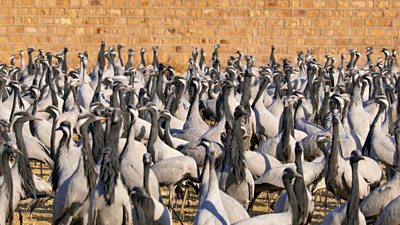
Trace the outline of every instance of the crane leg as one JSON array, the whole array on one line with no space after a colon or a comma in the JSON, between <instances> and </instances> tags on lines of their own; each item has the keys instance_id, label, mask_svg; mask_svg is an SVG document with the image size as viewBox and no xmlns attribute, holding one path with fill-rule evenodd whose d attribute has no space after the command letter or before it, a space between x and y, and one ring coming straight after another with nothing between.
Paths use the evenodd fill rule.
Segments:
<instances>
[{"instance_id":1,"label":"crane leg","mask_svg":"<svg viewBox=\"0 0 400 225\"><path fill-rule=\"evenodd\" d=\"M21 209L22 208L18 208L19 220L20 225L23 225L23 217Z\"/></svg>"},{"instance_id":2,"label":"crane leg","mask_svg":"<svg viewBox=\"0 0 400 225\"><path fill-rule=\"evenodd\" d=\"M327 213L327 209L328 205L327 203L328 197L328 191L329 190L325 189L325 195L324 210L325 217Z\"/></svg>"},{"instance_id":3,"label":"crane leg","mask_svg":"<svg viewBox=\"0 0 400 225\"><path fill-rule=\"evenodd\" d=\"M169 188L169 193L170 191L169 196L169 205L172 209L174 204L175 203L173 203L175 191L176 186L174 185L170 185Z\"/></svg>"},{"instance_id":4,"label":"crane leg","mask_svg":"<svg viewBox=\"0 0 400 225\"><path fill-rule=\"evenodd\" d=\"M40 162L40 177L43 178L43 164L44 163Z\"/></svg>"},{"instance_id":5,"label":"crane leg","mask_svg":"<svg viewBox=\"0 0 400 225\"><path fill-rule=\"evenodd\" d=\"M188 194L189 186L185 185L185 190L182 202L180 215L182 222L184 219L184 211L183 211L184 209L186 198Z\"/></svg>"},{"instance_id":6,"label":"crane leg","mask_svg":"<svg viewBox=\"0 0 400 225\"><path fill-rule=\"evenodd\" d=\"M339 207L341 203L341 200L338 198L336 198L337 207Z\"/></svg>"},{"instance_id":7,"label":"crane leg","mask_svg":"<svg viewBox=\"0 0 400 225\"><path fill-rule=\"evenodd\" d=\"M190 187L188 187L188 194L186 207L189 207L190 205L190 198L191 196Z\"/></svg>"}]
</instances>

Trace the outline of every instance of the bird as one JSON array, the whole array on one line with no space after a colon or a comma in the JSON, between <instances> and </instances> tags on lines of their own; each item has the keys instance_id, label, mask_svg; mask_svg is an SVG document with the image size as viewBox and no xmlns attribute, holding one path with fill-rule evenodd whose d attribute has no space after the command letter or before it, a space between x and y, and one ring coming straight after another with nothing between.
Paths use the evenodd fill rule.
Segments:
<instances>
[{"instance_id":1,"label":"bird","mask_svg":"<svg viewBox=\"0 0 400 225\"><path fill-rule=\"evenodd\" d=\"M158 112L157 108L155 104L150 102L151 103L148 103L143 107L138 110L147 110L150 112L151 118L151 128L150 135L147 147L147 152L148 152L153 155L152 156L153 161L156 162L166 159L180 156L184 156L182 153L170 147L165 143L161 140L158 134Z\"/></svg>"},{"instance_id":2,"label":"bird","mask_svg":"<svg viewBox=\"0 0 400 225\"><path fill-rule=\"evenodd\" d=\"M259 91L252 104L252 108L254 111L256 117L257 133L260 137L258 138L263 141L268 137L275 137L278 133L279 122L271 112L264 106L263 101L263 97L271 80L270 76L268 72L262 72L259 78L261 83L259 89Z\"/></svg>"},{"instance_id":3,"label":"bird","mask_svg":"<svg viewBox=\"0 0 400 225\"><path fill-rule=\"evenodd\" d=\"M400 180L399 167L397 166L395 174L391 177L388 181L377 188L366 197L360 204L360 209L363 214L368 222L374 221L379 216L386 205L400 195L400 193L397 187L400 185ZM397 157L396 162L397 160L397 165L400 165L399 151L400 149L400 131L399 127L396 127L395 132L396 147Z\"/></svg>"},{"instance_id":4,"label":"bird","mask_svg":"<svg viewBox=\"0 0 400 225\"><path fill-rule=\"evenodd\" d=\"M221 195L219 191L217 173L216 174L215 161L217 156L217 152L212 148L210 148L211 144L208 140L203 140L202 144L207 150L207 164L209 164L209 180L203 179L201 186L202 191L200 194L200 203L197 210L194 220L194 224L198 225L205 224L229 224L229 219L225 207L224 207L221 199Z\"/></svg>"},{"instance_id":5,"label":"bird","mask_svg":"<svg viewBox=\"0 0 400 225\"><path fill-rule=\"evenodd\" d=\"M248 209L250 203L254 197L254 180L250 171L246 167L246 161L244 155L244 144L243 138L244 132L242 128L243 124L241 119L248 114L243 107L239 106L235 110L234 121L226 121L226 127L227 139L224 145L224 157L223 162L218 170L219 184L220 189L224 191L229 195L236 199L246 209Z\"/></svg>"},{"instance_id":6,"label":"bird","mask_svg":"<svg viewBox=\"0 0 400 225\"><path fill-rule=\"evenodd\" d=\"M83 223L87 223L88 220L89 196L96 184L97 176L94 166L95 166L90 147L88 132L88 127L92 122L107 119L104 117L100 117L90 113L79 117L80 131L83 140L81 149L82 155L79 160L78 165L74 172L58 189L55 195L53 205L53 213L52 222L53 224L66 223L77 220L83 221ZM64 194L69 193L71 194Z\"/></svg>"},{"instance_id":7,"label":"bird","mask_svg":"<svg viewBox=\"0 0 400 225\"><path fill-rule=\"evenodd\" d=\"M99 178L96 185L90 194L89 200L90 202L88 220L88 224L95 224L99 223L106 224L110 224L114 223L121 224L129 224L131 221L131 208L128 191L124 187L120 174L121 167L118 149L119 130L121 129L122 121L121 111L118 109L114 109L112 113L110 133L108 135L108 142L102 151L101 167L100 169Z\"/></svg>"},{"instance_id":8,"label":"bird","mask_svg":"<svg viewBox=\"0 0 400 225\"><path fill-rule=\"evenodd\" d=\"M297 142L295 148L296 160L295 158L296 170L297 173L302 176L295 179L293 186L297 200L298 214L297 213L298 219L297 217L298 224L306 224L310 221L311 217L310 216L314 209L314 202L312 199L312 195L308 187L306 187L303 179L304 175L302 165L302 160L301 155L303 154L303 150L301 146L300 142ZM288 204L287 192L285 192L279 198L274 206L274 213L281 212L287 210Z\"/></svg>"},{"instance_id":9,"label":"bird","mask_svg":"<svg viewBox=\"0 0 400 225\"><path fill-rule=\"evenodd\" d=\"M382 210L376 222L374 223L377 225L384 225L395 224L400 222L400 217L398 214L398 210L400 203L400 196L398 196L387 204Z\"/></svg>"},{"instance_id":10,"label":"bird","mask_svg":"<svg viewBox=\"0 0 400 225\"><path fill-rule=\"evenodd\" d=\"M193 158L186 156L171 157L173 158L164 159L156 163L151 167L160 185L168 186L169 190L169 205L173 208L173 204L175 188L183 182L185 181L190 182L198 182L198 175L196 162Z\"/></svg>"},{"instance_id":11,"label":"bird","mask_svg":"<svg viewBox=\"0 0 400 225\"><path fill-rule=\"evenodd\" d=\"M56 192L59 187L71 176L77 167L79 160L81 156L80 149L73 145L73 127L69 121L63 121L57 129L62 132L62 136L59 143L58 148L54 157L54 168L51 174L51 182L53 191Z\"/></svg>"},{"instance_id":12,"label":"bird","mask_svg":"<svg viewBox=\"0 0 400 225\"><path fill-rule=\"evenodd\" d=\"M87 72L87 59L85 55L83 54L79 54L80 60L80 65L81 63L80 70L80 78L81 82L77 87L77 98L80 105L86 109L89 110L91 101L94 94L94 92L89 83L89 78Z\"/></svg>"},{"instance_id":13,"label":"bird","mask_svg":"<svg viewBox=\"0 0 400 225\"><path fill-rule=\"evenodd\" d=\"M120 153L121 175L122 180L125 186L127 186L128 190L131 190L135 187L143 187L143 182L144 171L142 159L143 155L147 153L147 150L145 146L135 140L135 132L136 132L134 127L137 122L138 118L137 112L132 105L128 105L128 111L130 118L130 122L127 133L127 137ZM149 170L149 195L156 199L160 199L160 192L157 178L154 173L153 170Z\"/></svg>"},{"instance_id":14,"label":"bird","mask_svg":"<svg viewBox=\"0 0 400 225\"><path fill-rule=\"evenodd\" d=\"M23 157L23 152L19 151L16 144L12 142L7 142L3 144L1 154L1 160L2 172L3 180L0 187L0 201L3 202L4 206L0 212L0 222L3 224L12 224L13 220L13 214L20 200L23 189L21 183L22 182L17 182L20 178L18 164L17 160L19 157ZM14 163L10 169L10 160L14 160ZM24 168L26 173L26 168Z\"/></svg>"},{"instance_id":15,"label":"bird","mask_svg":"<svg viewBox=\"0 0 400 225\"><path fill-rule=\"evenodd\" d=\"M385 96L375 96L375 102L379 103L379 108L377 114L372 122L366 139L364 144L362 148L363 154L371 157L389 166L395 166L396 161L395 156L396 153L395 148L395 141L393 137L384 131L382 129L382 124L377 124L382 114L384 113L388 106L387 100Z\"/></svg>"},{"instance_id":16,"label":"bird","mask_svg":"<svg viewBox=\"0 0 400 225\"><path fill-rule=\"evenodd\" d=\"M266 214L256 216L234 223L235 225L254 224L277 224L275 223L284 224L295 224L298 222L296 221L298 212L297 205L297 200L293 188L291 184L292 180L297 177L302 178L297 172L290 168L285 168L282 178L284 180L285 188L288 194L289 204L288 210L284 212L280 213L276 213Z\"/></svg>"},{"instance_id":17,"label":"bird","mask_svg":"<svg viewBox=\"0 0 400 225\"><path fill-rule=\"evenodd\" d=\"M181 146L183 146L189 143L188 141L178 138L174 137L171 133L171 125L170 125L172 117L169 111L165 110L164 110L160 112L160 117L161 117L165 119L165 122L164 127L165 125L164 134L164 141L171 147L177 149Z\"/></svg>"},{"instance_id":18,"label":"bird","mask_svg":"<svg viewBox=\"0 0 400 225\"><path fill-rule=\"evenodd\" d=\"M133 213L133 220L135 224L160 224L172 225L172 218L170 213L168 209L161 203L155 198L150 196L149 185L149 178L150 164L152 163L151 154L146 152L143 156L144 176L142 187L138 186L134 187L130 192L130 196L135 207Z\"/></svg>"},{"instance_id":19,"label":"bird","mask_svg":"<svg viewBox=\"0 0 400 225\"><path fill-rule=\"evenodd\" d=\"M358 161L362 160L364 159L359 150L354 150L351 155L350 160L352 171L352 184L350 193L348 201L344 204L330 212L329 214L324 217L323 225L334 224L366 224L365 217L359 209L359 188L358 181L359 183L358 174Z\"/></svg>"},{"instance_id":20,"label":"bird","mask_svg":"<svg viewBox=\"0 0 400 225\"><path fill-rule=\"evenodd\" d=\"M327 189L332 192L337 196L344 199L348 198L352 183L351 180L351 169L341 154L339 148L340 148L339 137L339 132L338 121L339 117L337 109L333 113L332 121L333 131L332 139L331 150L329 157L327 168L327 172L325 176L325 180ZM368 193L368 186L366 182L362 177L358 177L359 179L358 186L359 184L359 194L361 199L365 197Z\"/></svg>"}]
</instances>

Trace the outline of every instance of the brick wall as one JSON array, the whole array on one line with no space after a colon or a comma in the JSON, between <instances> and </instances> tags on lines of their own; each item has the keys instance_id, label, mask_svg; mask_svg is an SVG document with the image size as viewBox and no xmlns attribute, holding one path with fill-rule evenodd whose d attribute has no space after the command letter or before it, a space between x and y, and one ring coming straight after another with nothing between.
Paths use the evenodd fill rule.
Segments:
<instances>
[{"instance_id":1,"label":"brick wall","mask_svg":"<svg viewBox=\"0 0 400 225\"><path fill-rule=\"evenodd\" d=\"M160 46L160 59L181 69L186 67L186 63L194 46L203 46L210 55L213 44L221 43L221 56L225 62L226 57L239 49L245 52L256 56L258 64L267 63L271 44L276 45L278 58L288 57L294 60L298 49L312 47L315 54L321 58L326 54L338 55L351 47L364 51L366 46L375 46L377 56L379 48L386 47L394 47L399 46L400 0L256 0L117 0L0 0L0 62L7 62L10 55L28 47L41 48L45 50L58 51L67 45L71 51L69 58L70 62L77 62L77 51L87 50L89 54L89 62L95 63L100 42L103 38L109 44L121 43L138 51L142 47L150 48L153 44ZM147 58L151 58L150 52Z\"/></svg>"}]
</instances>

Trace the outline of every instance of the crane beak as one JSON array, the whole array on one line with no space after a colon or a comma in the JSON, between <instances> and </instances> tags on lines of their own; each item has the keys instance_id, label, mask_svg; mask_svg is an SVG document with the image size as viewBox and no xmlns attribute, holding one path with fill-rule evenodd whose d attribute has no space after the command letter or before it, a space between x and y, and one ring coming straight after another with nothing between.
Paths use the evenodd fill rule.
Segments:
<instances>
[{"instance_id":1,"label":"crane beak","mask_svg":"<svg viewBox=\"0 0 400 225\"><path fill-rule=\"evenodd\" d=\"M12 147L8 149L10 153L19 155L23 155L23 153L17 148Z\"/></svg>"},{"instance_id":2,"label":"crane beak","mask_svg":"<svg viewBox=\"0 0 400 225\"><path fill-rule=\"evenodd\" d=\"M38 117L32 116L31 120L40 121L44 119Z\"/></svg>"},{"instance_id":3,"label":"crane beak","mask_svg":"<svg viewBox=\"0 0 400 225\"><path fill-rule=\"evenodd\" d=\"M294 176L298 178L303 178L303 176L295 171Z\"/></svg>"},{"instance_id":4,"label":"crane beak","mask_svg":"<svg viewBox=\"0 0 400 225\"><path fill-rule=\"evenodd\" d=\"M147 109L144 105L143 107L139 108L138 111L145 111Z\"/></svg>"},{"instance_id":5,"label":"crane beak","mask_svg":"<svg viewBox=\"0 0 400 225\"><path fill-rule=\"evenodd\" d=\"M376 99L371 99L364 102L366 103L364 104L369 105L373 103L377 103Z\"/></svg>"},{"instance_id":6,"label":"crane beak","mask_svg":"<svg viewBox=\"0 0 400 225\"><path fill-rule=\"evenodd\" d=\"M109 119L106 117L97 116L96 118L95 116L95 121L105 121Z\"/></svg>"},{"instance_id":7,"label":"crane beak","mask_svg":"<svg viewBox=\"0 0 400 225\"><path fill-rule=\"evenodd\" d=\"M24 154L17 148L12 148L10 149L12 153L22 155Z\"/></svg>"}]
</instances>

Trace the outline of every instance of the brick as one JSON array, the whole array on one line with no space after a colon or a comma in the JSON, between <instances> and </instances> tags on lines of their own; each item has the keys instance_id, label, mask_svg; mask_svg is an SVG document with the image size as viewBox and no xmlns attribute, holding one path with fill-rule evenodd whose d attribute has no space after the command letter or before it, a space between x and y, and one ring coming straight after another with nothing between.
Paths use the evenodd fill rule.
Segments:
<instances>
[{"instance_id":1,"label":"brick","mask_svg":"<svg viewBox=\"0 0 400 225\"><path fill-rule=\"evenodd\" d=\"M302 18L301 21L301 26L305 27L309 27L312 26L312 19L308 18Z\"/></svg>"},{"instance_id":2,"label":"brick","mask_svg":"<svg viewBox=\"0 0 400 225\"><path fill-rule=\"evenodd\" d=\"M113 17L104 17L106 18L102 18L102 25L111 25L115 24L115 18Z\"/></svg>"},{"instance_id":3,"label":"brick","mask_svg":"<svg viewBox=\"0 0 400 225\"><path fill-rule=\"evenodd\" d=\"M368 17L369 13L369 10L356 10L355 15L358 17Z\"/></svg>"},{"instance_id":4,"label":"brick","mask_svg":"<svg viewBox=\"0 0 400 225\"><path fill-rule=\"evenodd\" d=\"M400 7L400 1L392 1L392 7Z\"/></svg>"},{"instance_id":5,"label":"brick","mask_svg":"<svg viewBox=\"0 0 400 225\"><path fill-rule=\"evenodd\" d=\"M319 16L319 10L313 9L309 10L306 11L306 16L309 17L315 17Z\"/></svg>"},{"instance_id":6,"label":"brick","mask_svg":"<svg viewBox=\"0 0 400 225\"><path fill-rule=\"evenodd\" d=\"M310 7L313 7L313 0L303 0L302 3L303 3L303 7L308 7L306 8Z\"/></svg>"},{"instance_id":7,"label":"brick","mask_svg":"<svg viewBox=\"0 0 400 225\"><path fill-rule=\"evenodd\" d=\"M295 17L302 17L306 16L306 10L302 9L297 9L299 10L294 10L293 15Z\"/></svg>"},{"instance_id":8,"label":"brick","mask_svg":"<svg viewBox=\"0 0 400 225\"><path fill-rule=\"evenodd\" d=\"M371 16L374 17L382 17L383 13L383 11L378 9L373 10L371 12Z\"/></svg>"},{"instance_id":9,"label":"brick","mask_svg":"<svg viewBox=\"0 0 400 225\"><path fill-rule=\"evenodd\" d=\"M392 25L392 20L390 19L380 19L376 20L376 26L381 27L391 27Z\"/></svg>"},{"instance_id":10,"label":"brick","mask_svg":"<svg viewBox=\"0 0 400 225\"><path fill-rule=\"evenodd\" d=\"M29 34L36 33L37 33L37 28L35 27L25 27L24 30L24 32Z\"/></svg>"},{"instance_id":11,"label":"brick","mask_svg":"<svg viewBox=\"0 0 400 225\"><path fill-rule=\"evenodd\" d=\"M354 1L350 1L350 6L356 8L363 8L367 6L367 3L363 0L358 0Z\"/></svg>"},{"instance_id":12,"label":"brick","mask_svg":"<svg viewBox=\"0 0 400 225\"><path fill-rule=\"evenodd\" d=\"M249 10L249 16L252 17L258 17L262 15L262 14L261 10L257 9L255 10Z\"/></svg>"},{"instance_id":13,"label":"brick","mask_svg":"<svg viewBox=\"0 0 400 225\"><path fill-rule=\"evenodd\" d=\"M51 17L46 17L42 18L42 23L47 24L53 24L54 23L54 19Z\"/></svg>"},{"instance_id":14,"label":"brick","mask_svg":"<svg viewBox=\"0 0 400 225\"><path fill-rule=\"evenodd\" d=\"M109 16L121 16L122 14L122 10L120 9L109 9L107 13Z\"/></svg>"},{"instance_id":15,"label":"brick","mask_svg":"<svg viewBox=\"0 0 400 225\"><path fill-rule=\"evenodd\" d=\"M56 0L56 5L59 6L69 6L69 1L67 0Z\"/></svg>"},{"instance_id":16,"label":"brick","mask_svg":"<svg viewBox=\"0 0 400 225\"><path fill-rule=\"evenodd\" d=\"M374 28L370 30L370 34L371 36L380 37L384 36L385 32L384 29L378 28Z\"/></svg>"},{"instance_id":17,"label":"brick","mask_svg":"<svg viewBox=\"0 0 400 225\"><path fill-rule=\"evenodd\" d=\"M398 29L386 29L385 32L385 36L390 37L398 37L399 33Z\"/></svg>"},{"instance_id":18,"label":"brick","mask_svg":"<svg viewBox=\"0 0 400 225\"><path fill-rule=\"evenodd\" d=\"M396 17L397 15L397 10L393 9L385 9L383 13L384 16L387 17Z\"/></svg>"},{"instance_id":19,"label":"brick","mask_svg":"<svg viewBox=\"0 0 400 225\"><path fill-rule=\"evenodd\" d=\"M57 1L51 0L41 0L41 4L44 6L48 7L52 7L56 6Z\"/></svg>"},{"instance_id":20,"label":"brick","mask_svg":"<svg viewBox=\"0 0 400 225\"><path fill-rule=\"evenodd\" d=\"M291 27L296 27L300 26L300 19L287 19L286 22L286 26Z\"/></svg>"},{"instance_id":21,"label":"brick","mask_svg":"<svg viewBox=\"0 0 400 225\"><path fill-rule=\"evenodd\" d=\"M318 27L325 27L329 25L329 20L327 19L315 19L314 21L314 25Z\"/></svg>"},{"instance_id":22,"label":"brick","mask_svg":"<svg viewBox=\"0 0 400 225\"><path fill-rule=\"evenodd\" d=\"M386 46L390 46L391 44L391 39L385 38L382 39L381 37L380 39L376 39L375 42L376 45Z\"/></svg>"},{"instance_id":23,"label":"brick","mask_svg":"<svg viewBox=\"0 0 400 225\"><path fill-rule=\"evenodd\" d=\"M128 9L127 11L127 15L130 16L143 16L144 14L144 9L140 8L138 9Z\"/></svg>"},{"instance_id":24,"label":"brick","mask_svg":"<svg viewBox=\"0 0 400 225\"><path fill-rule=\"evenodd\" d=\"M378 0L374 1L374 7L381 8L388 8L390 5L390 1L388 0Z\"/></svg>"},{"instance_id":25,"label":"brick","mask_svg":"<svg viewBox=\"0 0 400 225\"><path fill-rule=\"evenodd\" d=\"M8 37L6 36L0 35L0 42L4 43L8 43Z\"/></svg>"},{"instance_id":26,"label":"brick","mask_svg":"<svg viewBox=\"0 0 400 225\"><path fill-rule=\"evenodd\" d=\"M374 26L375 22L375 19L369 18L368 18L364 21L364 25L367 26Z\"/></svg>"}]
</instances>

